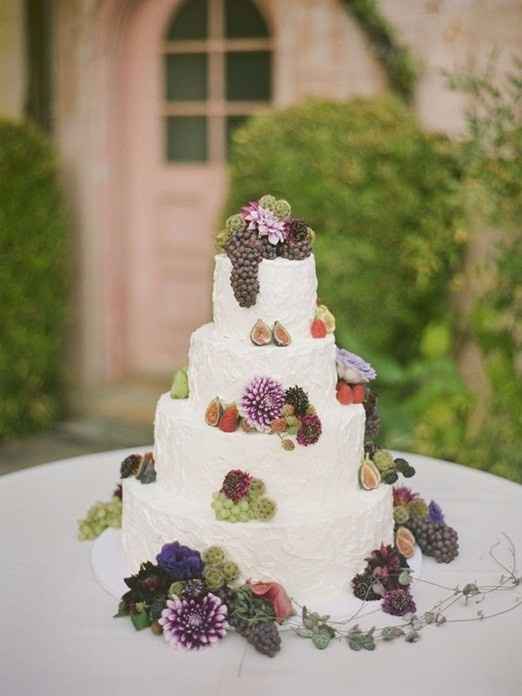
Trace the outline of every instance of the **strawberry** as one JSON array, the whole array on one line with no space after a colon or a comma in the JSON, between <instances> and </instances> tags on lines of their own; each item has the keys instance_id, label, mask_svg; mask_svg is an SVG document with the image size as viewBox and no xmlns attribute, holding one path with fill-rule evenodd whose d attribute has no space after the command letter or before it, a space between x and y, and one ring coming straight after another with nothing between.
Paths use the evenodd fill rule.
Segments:
<instances>
[{"instance_id":1,"label":"strawberry","mask_svg":"<svg viewBox=\"0 0 522 696\"><path fill-rule=\"evenodd\" d=\"M339 381L337 389L337 399L341 404L346 405L353 403L354 399L353 391L351 387L345 381Z\"/></svg>"},{"instance_id":2,"label":"strawberry","mask_svg":"<svg viewBox=\"0 0 522 696\"><path fill-rule=\"evenodd\" d=\"M237 430L239 423L239 415L237 407L234 403L225 408L224 412L219 422L219 428L224 432L233 432Z\"/></svg>"},{"instance_id":3,"label":"strawberry","mask_svg":"<svg viewBox=\"0 0 522 696\"><path fill-rule=\"evenodd\" d=\"M364 384L358 384L352 387L353 395L353 402L356 404L360 404L364 402L365 396L365 388Z\"/></svg>"},{"instance_id":4,"label":"strawberry","mask_svg":"<svg viewBox=\"0 0 522 696\"><path fill-rule=\"evenodd\" d=\"M320 319L314 319L311 325L311 333L314 338L324 338L327 334L327 330L326 325L324 321Z\"/></svg>"}]
</instances>

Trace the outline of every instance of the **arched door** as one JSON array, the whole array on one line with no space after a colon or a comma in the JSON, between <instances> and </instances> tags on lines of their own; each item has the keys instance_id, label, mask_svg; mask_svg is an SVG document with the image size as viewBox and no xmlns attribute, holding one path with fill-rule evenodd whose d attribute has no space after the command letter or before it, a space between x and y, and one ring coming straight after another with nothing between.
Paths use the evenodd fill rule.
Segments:
<instances>
[{"instance_id":1,"label":"arched door","mask_svg":"<svg viewBox=\"0 0 522 696\"><path fill-rule=\"evenodd\" d=\"M127 36L121 77L124 96L124 174L127 184L123 203L126 212L129 349L129 368L132 373L165 373L185 361L190 333L210 317L211 264L215 225L224 201L228 142L234 129L251 114L270 105L272 98L272 38L266 21L257 3L250 0L156 0L141 3L133 16Z\"/></svg>"}]
</instances>

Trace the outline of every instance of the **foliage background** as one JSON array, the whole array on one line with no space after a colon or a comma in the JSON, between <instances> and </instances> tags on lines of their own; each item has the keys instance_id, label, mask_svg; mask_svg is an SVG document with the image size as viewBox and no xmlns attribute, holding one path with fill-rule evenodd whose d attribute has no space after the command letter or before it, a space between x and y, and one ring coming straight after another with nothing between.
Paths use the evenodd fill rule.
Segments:
<instances>
[{"instance_id":1,"label":"foliage background","mask_svg":"<svg viewBox=\"0 0 522 696\"><path fill-rule=\"evenodd\" d=\"M69 265L67 238L67 217L58 180L57 168L53 152L46 138L31 125L0 120L0 259L0 304L1 308L0 341L0 440L10 436L44 429L64 415L64 350L66 330Z\"/></svg>"},{"instance_id":2,"label":"foliage background","mask_svg":"<svg viewBox=\"0 0 522 696\"><path fill-rule=\"evenodd\" d=\"M236 212L243 202L268 192L290 199L295 212L318 231L315 250L318 267L320 297L337 315L337 343L367 357L380 374L376 383L384 422L383 438L386 445L454 460L522 481L522 467L519 453L522 440L517 414L522 413L522 394L515 374L511 327L497 321L521 272L511 252L494 257L505 286L481 298L464 324L481 346L490 387L484 421L477 427L477 404L483 397L463 377L459 368L459 347L462 342L462 318L457 311L460 288L476 221L467 211L476 209L477 196L490 211L500 209L493 190L478 178L486 159L476 138L470 157L472 136L458 145L441 136L425 134L405 105L390 97L338 103L315 101L253 118L236 134L231 163L231 187L226 213ZM502 199L506 194L505 180L496 195ZM498 188L498 170L493 176Z\"/></svg>"}]
</instances>

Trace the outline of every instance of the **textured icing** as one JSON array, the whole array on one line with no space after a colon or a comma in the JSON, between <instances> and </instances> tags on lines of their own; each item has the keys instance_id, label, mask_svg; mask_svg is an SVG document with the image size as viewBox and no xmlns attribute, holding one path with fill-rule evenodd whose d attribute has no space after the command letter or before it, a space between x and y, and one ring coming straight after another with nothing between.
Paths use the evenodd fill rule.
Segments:
<instances>
[{"instance_id":1,"label":"textured icing","mask_svg":"<svg viewBox=\"0 0 522 696\"><path fill-rule=\"evenodd\" d=\"M290 333L293 339L308 337L310 333L310 325L314 317L317 298L317 281L313 254L301 261L291 261L286 259L264 260L260 263L258 273L260 288L255 306L247 308L240 307L234 297L230 282L231 262L225 254L215 256L213 296L214 321L218 332L225 337L241 339L248 336L253 325L260 318L271 326L278 319Z\"/></svg>"},{"instance_id":2,"label":"textured icing","mask_svg":"<svg viewBox=\"0 0 522 696\"><path fill-rule=\"evenodd\" d=\"M256 348L247 336L241 340L221 338L214 324L208 324L192 333L189 356L189 372L190 398L197 413L203 414L210 400L218 396L226 402L238 402L246 384L256 375L265 375L280 381L286 389L298 383L308 393L311 403L321 411L322 406L335 402L335 388L337 380L335 361L335 346L333 334L321 339L315 339L309 336L293 342L286 348L270 345Z\"/></svg>"},{"instance_id":3,"label":"textured icing","mask_svg":"<svg viewBox=\"0 0 522 696\"><path fill-rule=\"evenodd\" d=\"M323 431L320 439L316 444L306 447L297 445L294 451L284 451L277 435L241 432L225 433L204 423L203 413L195 413L189 401L174 400L166 393L158 403L155 421L155 457L158 483L174 492L178 496L210 506L212 492L219 490L225 474L233 468L245 469L254 476L264 479L269 494L278 503L278 519L285 521L304 519L311 515L331 515L346 510L350 494L357 488L357 474L362 455L365 418L363 406L358 405L342 406L334 400L331 406L320 413Z\"/></svg>"},{"instance_id":4,"label":"textured icing","mask_svg":"<svg viewBox=\"0 0 522 696\"><path fill-rule=\"evenodd\" d=\"M212 518L210 508L196 507L193 502L173 495L157 484L143 485L133 478L123 481L123 543L133 572L137 571L143 560L153 560L163 544L176 540L202 551L212 544L223 546L240 568L244 578L276 580L283 584L287 591L300 602L338 597L346 589L353 574L363 569L364 559L372 549L383 543L391 543L393 529L391 487L383 485L371 492L354 489L344 501L340 501L339 510L336 516L311 517L306 521L281 522L279 518L267 523L254 521L246 524L219 522Z\"/></svg>"}]
</instances>

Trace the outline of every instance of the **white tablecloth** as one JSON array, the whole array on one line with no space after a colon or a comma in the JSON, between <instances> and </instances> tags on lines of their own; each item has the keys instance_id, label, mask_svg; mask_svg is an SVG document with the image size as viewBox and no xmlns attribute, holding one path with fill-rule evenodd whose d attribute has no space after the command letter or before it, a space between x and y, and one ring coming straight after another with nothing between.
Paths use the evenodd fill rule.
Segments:
<instances>
[{"instance_id":1,"label":"white tablecloth","mask_svg":"<svg viewBox=\"0 0 522 696\"><path fill-rule=\"evenodd\" d=\"M261 656L236 636L230 636L213 649L198 653L173 652L149 631L136 633L127 619L114 620L115 601L96 584L90 565L91 543L76 541L76 521L95 500L108 500L118 477L119 463L128 452L120 451L71 459L0 477L1 608L0 613L0 692L1 696L37 695L70 696L91 695L190 696L194 694L268 696L273 694L393 696L426 695L520 696L522 692L522 609L486 621L425 628L418 644L399 642L380 644L375 652L354 652L342 643L334 643L325 651L317 651L310 642L285 633L282 651L274 660ZM488 584L500 575L488 555L488 547L504 532L508 533L517 547L522 568L522 486L453 464L410 455L418 475L408 483L426 497L436 499L460 534L461 556L449 566L435 564L431 559L424 559L423 576L451 586L471 581ZM427 610L442 594L421 583L413 589L419 611ZM360 622L369 629L369 619Z\"/></svg>"}]
</instances>

